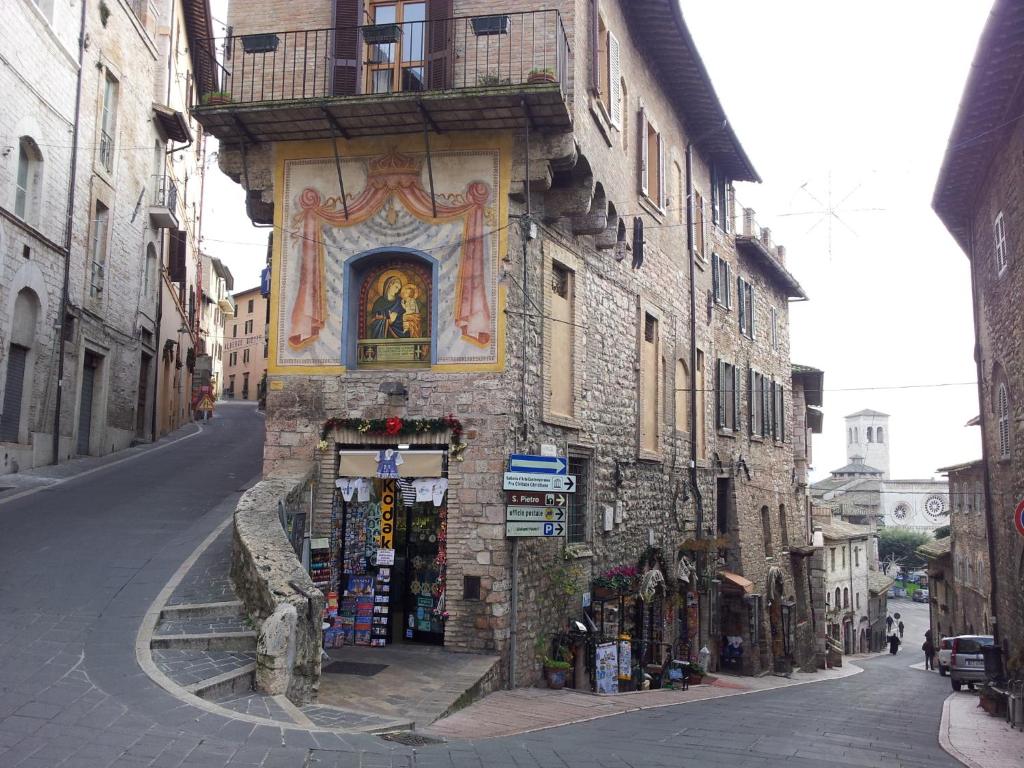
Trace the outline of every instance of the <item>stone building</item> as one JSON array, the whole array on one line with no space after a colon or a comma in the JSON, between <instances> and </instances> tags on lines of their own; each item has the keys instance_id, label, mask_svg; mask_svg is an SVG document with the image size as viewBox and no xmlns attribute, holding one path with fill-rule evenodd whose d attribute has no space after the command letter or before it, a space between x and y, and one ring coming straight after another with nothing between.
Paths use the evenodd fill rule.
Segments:
<instances>
[{"instance_id":1,"label":"stone building","mask_svg":"<svg viewBox=\"0 0 1024 768\"><path fill-rule=\"evenodd\" d=\"M926 543L917 549L917 553L926 559L929 588L929 621L934 640L937 644L941 638L961 634L956 618L956 587L951 556L951 536L946 536Z\"/></svg>"},{"instance_id":2,"label":"stone building","mask_svg":"<svg viewBox=\"0 0 1024 768\"><path fill-rule=\"evenodd\" d=\"M2 72L5 96L0 117L6 150L0 163L0 411L0 437L4 458L2 473L83 455L102 455L154 437L187 417L187 391L183 409L163 396L172 384L158 375L159 360L191 360L174 332L181 327L193 350L197 327L190 319L186 297L175 305L166 299L167 242L180 227L195 250L202 142L185 113L197 81L209 76L209 65L192 68L189 40L210 36L205 3L157 2L81 3L70 13L57 2L19 2L6 9L0 41L7 63ZM197 271L194 265L177 279L194 301ZM158 415L165 404L179 416L165 420Z\"/></svg>"},{"instance_id":3,"label":"stone building","mask_svg":"<svg viewBox=\"0 0 1024 768\"><path fill-rule=\"evenodd\" d=\"M983 482L983 463L979 461L943 468L938 471L948 474L952 512L950 518L950 559L952 570L953 607L949 614L953 630L958 634L987 634L991 632L990 618L992 611L990 600L990 581L988 532L985 524Z\"/></svg>"},{"instance_id":4,"label":"stone building","mask_svg":"<svg viewBox=\"0 0 1024 768\"><path fill-rule=\"evenodd\" d=\"M1017 303L1024 290L1024 210L1020 196L1024 183L1024 124L1006 117L1017 114L1024 94L1024 39L1019 32L1024 21L1024 6L1010 0L997 0L983 31L951 134L933 197L933 207L970 261L976 342L975 346L982 441L982 474L989 553L991 625L1011 667L1024 670L1024 594L1019 587L1024 579L1024 525L1019 504L1024 498L1024 354L1020 341L1024 336L1024 316Z\"/></svg>"},{"instance_id":5,"label":"stone building","mask_svg":"<svg viewBox=\"0 0 1024 768\"><path fill-rule=\"evenodd\" d=\"M869 601L870 597L868 580L870 568L871 539L875 534L869 527L854 525L831 517L826 509L825 516L813 520L814 530L821 530L824 540L826 582L825 587L825 608L829 635L843 646L843 653L861 653L870 650L871 628L869 616Z\"/></svg>"},{"instance_id":6,"label":"stone building","mask_svg":"<svg viewBox=\"0 0 1024 768\"><path fill-rule=\"evenodd\" d=\"M258 286L235 294L232 298L234 307L232 315L226 319L225 338L221 354L224 377L224 393L229 398L254 401L258 399L258 387L268 368L268 345L267 334L268 302Z\"/></svg>"},{"instance_id":7,"label":"stone building","mask_svg":"<svg viewBox=\"0 0 1024 768\"><path fill-rule=\"evenodd\" d=\"M807 575L811 553L805 490L795 483L788 301L805 295L785 266L785 252L734 198L733 183L760 179L730 126L676 3L572 2L487 4L474 0L385 3L266 2L259 15L231 8L232 39L208 46L224 52L225 75L195 114L221 140L220 167L246 187L247 211L256 222L274 224L265 467L269 474L323 451L314 534L332 542L322 586L331 591L365 567L345 539L367 525L360 504L333 493L335 476L352 499L356 480L371 478L375 493L390 500L393 486L373 478L376 451L399 450L402 477L444 479L440 508L402 503L393 545L407 581L404 602L387 617L400 627L387 640L420 639L458 650L497 651L510 663L501 674L517 684L533 680L547 640L591 600L590 615L610 633L628 616L644 663L660 655L662 643L695 656L699 647L751 674L789 663L814 667L814 636ZM575 482L562 541L506 538L503 478L511 453L564 456ZM637 567L653 590L645 601L600 602L596 586L616 566ZM326 69L314 52L330 46L337 52Z\"/></svg>"},{"instance_id":8,"label":"stone building","mask_svg":"<svg viewBox=\"0 0 1024 768\"><path fill-rule=\"evenodd\" d=\"M228 318L234 318L235 307L231 292L234 287L233 275L220 259L203 254L202 259L202 305L203 311L200 329L202 341L202 354L199 355L197 365L209 365L211 393L215 399L220 396L226 380L223 369L222 355Z\"/></svg>"}]
</instances>

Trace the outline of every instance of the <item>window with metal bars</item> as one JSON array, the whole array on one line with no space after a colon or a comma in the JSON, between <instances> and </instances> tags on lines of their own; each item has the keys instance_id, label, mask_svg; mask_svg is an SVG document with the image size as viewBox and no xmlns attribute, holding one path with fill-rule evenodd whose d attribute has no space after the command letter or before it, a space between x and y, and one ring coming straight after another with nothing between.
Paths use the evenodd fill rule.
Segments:
<instances>
[{"instance_id":1,"label":"window with metal bars","mask_svg":"<svg viewBox=\"0 0 1024 768\"><path fill-rule=\"evenodd\" d=\"M567 538L569 543L579 543L587 541L588 525L588 499L590 458L586 457L569 455L568 473L575 476L576 480L575 493L568 494L568 525Z\"/></svg>"}]
</instances>

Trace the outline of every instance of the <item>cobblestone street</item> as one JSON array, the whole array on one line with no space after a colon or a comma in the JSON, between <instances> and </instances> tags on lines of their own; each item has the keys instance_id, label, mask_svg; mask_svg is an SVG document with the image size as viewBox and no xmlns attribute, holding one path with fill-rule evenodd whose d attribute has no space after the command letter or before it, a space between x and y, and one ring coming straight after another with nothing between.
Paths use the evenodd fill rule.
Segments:
<instances>
[{"instance_id":1,"label":"cobblestone street","mask_svg":"<svg viewBox=\"0 0 1024 768\"><path fill-rule=\"evenodd\" d=\"M590 766L910 766L957 766L938 746L937 731L947 686L941 678L909 668L917 662L914 619L909 620L905 653L856 661L866 671L845 678L638 711L504 738L473 738L411 747L379 737L316 729L350 725L334 711L315 706L302 708L312 728L273 728L230 716L230 712L285 719L272 700L241 694L219 697L225 716L184 703L152 682L137 665L133 644L143 615L174 572L229 515L240 489L258 474L262 421L250 406L235 405L219 408L218 417L194 437L140 454L130 461L0 504L8 533L0 544L0 606L6 618L0 627L0 764L5 768L227 766ZM169 604L233 599L223 565L211 553L224 550L213 547L198 559L170 596ZM164 651L153 651L163 664L236 664L244 653L224 651ZM235 620L206 619L233 630L244 626ZM917 616L921 608L908 603L907 616ZM190 475L193 484L173 479ZM196 677L209 672L193 668Z\"/></svg>"}]
</instances>

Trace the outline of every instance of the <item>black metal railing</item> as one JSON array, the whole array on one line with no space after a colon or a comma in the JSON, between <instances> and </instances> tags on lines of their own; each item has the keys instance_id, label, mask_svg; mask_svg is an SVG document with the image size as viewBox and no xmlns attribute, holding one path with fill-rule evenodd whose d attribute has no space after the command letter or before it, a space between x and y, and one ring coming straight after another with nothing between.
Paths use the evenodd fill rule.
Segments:
<instances>
[{"instance_id":1,"label":"black metal railing","mask_svg":"<svg viewBox=\"0 0 1024 768\"><path fill-rule=\"evenodd\" d=\"M572 53L558 10L538 11L352 27L236 35L199 41L197 54L216 64L220 90L199 95L199 104L274 102L360 95L493 88L557 83L563 93L569 93Z\"/></svg>"},{"instance_id":2,"label":"black metal railing","mask_svg":"<svg viewBox=\"0 0 1024 768\"><path fill-rule=\"evenodd\" d=\"M172 178L167 174L159 174L153 176L153 193L151 205L157 207L169 208L172 212L176 212L177 192L176 186Z\"/></svg>"}]
</instances>

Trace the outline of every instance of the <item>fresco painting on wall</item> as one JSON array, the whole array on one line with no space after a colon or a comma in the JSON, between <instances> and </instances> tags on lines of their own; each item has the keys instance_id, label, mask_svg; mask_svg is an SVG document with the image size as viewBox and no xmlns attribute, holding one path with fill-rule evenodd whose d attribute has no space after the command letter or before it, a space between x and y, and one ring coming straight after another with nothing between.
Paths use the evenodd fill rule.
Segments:
<instances>
[{"instance_id":1,"label":"fresco painting on wall","mask_svg":"<svg viewBox=\"0 0 1024 768\"><path fill-rule=\"evenodd\" d=\"M497 290L499 150L450 150L431 153L436 196L431 202L424 155L390 151L381 155L348 158L342 161L347 205L342 205L334 157L284 161L284 219L287 225L280 253L280 281L276 363L278 367L339 367L345 365L431 365L490 364L497 362L498 294Z\"/></svg>"}]
</instances>

